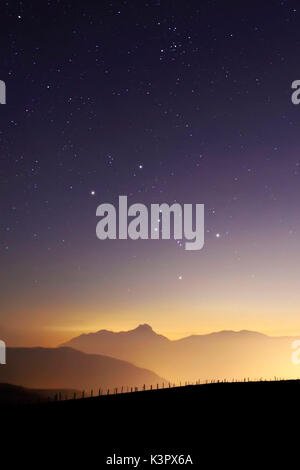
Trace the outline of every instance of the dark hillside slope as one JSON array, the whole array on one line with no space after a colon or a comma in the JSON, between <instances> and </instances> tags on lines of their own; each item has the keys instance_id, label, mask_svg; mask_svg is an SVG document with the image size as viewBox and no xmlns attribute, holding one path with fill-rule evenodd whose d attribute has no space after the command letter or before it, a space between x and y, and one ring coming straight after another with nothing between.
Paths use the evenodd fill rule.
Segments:
<instances>
[{"instance_id":1,"label":"dark hillside slope","mask_svg":"<svg viewBox=\"0 0 300 470\"><path fill-rule=\"evenodd\" d=\"M249 468L256 468L264 463L269 465L275 461L279 463L283 458L286 463L298 441L298 437L292 425L299 421L298 400L300 392L300 381L281 382L235 383L214 384L141 392L135 392L128 394L90 398L73 401L35 405L8 410L9 424L7 428L13 436L12 442L26 451L31 448L30 460L33 468L38 468L40 461L36 450L42 451L54 465L59 457L61 464L93 463L99 468L106 468L105 463L107 456L115 455L140 456L149 461L143 463L140 468L150 467L149 460L151 454L191 454L197 468L202 468L207 461L211 466L224 465L234 468L241 468L246 460ZM24 435L24 423L31 423L30 432Z\"/></svg>"}]
</instances>

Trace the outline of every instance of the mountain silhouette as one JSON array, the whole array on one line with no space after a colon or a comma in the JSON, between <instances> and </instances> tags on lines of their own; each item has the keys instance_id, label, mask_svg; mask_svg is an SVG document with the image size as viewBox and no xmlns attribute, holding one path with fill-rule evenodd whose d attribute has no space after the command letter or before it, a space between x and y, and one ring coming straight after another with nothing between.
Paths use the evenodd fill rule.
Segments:
<instances>
[{"instance_id":1,"label":"mountain silhouette","mask_svg":"<svg viewBox=\"0 0 300 470\"><path fill-rule=\"evenodd\" d=\"M53 388L85 390L89 392L92 388L97 394L99 387L106 391L116 387L138 387L155 385L166 380L148 370L139 368L127 362L102 355L88 354L66 347L60 348L7 348L7 364L0 368L0 382L23 386L36 389L41 388L46 389Z\"/></svg>"},{"instance_id":2,"label":"mountain silhouette","mask_svg":"<svg viewBox=\"0 0 300 470\"><path fill-rule=\"evenodd\" d=\"M292 350L291 346L296 337L272 337L258 332L246 330L236 331L226 330L203 335L193 335L173 341L153 331L150 325L144 324L130 331L114 332L106 330L81 335L70 340L65 345L87 353L93 353L102 354L128 361L140 367L146 367L175 382L200 379L204 380L230 378L242 379L245 377L258 378L262 377L269 378L276 376L295 378L299 376L298 368L291 361Z\"/></svg>"}]
</instances>

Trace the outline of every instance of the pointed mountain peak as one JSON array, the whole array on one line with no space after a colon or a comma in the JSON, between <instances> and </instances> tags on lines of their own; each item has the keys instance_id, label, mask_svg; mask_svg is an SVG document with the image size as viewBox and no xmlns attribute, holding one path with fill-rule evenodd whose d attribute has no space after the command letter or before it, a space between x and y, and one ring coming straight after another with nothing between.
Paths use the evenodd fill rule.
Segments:
<instances>
[{"instance_id":1,"label":"pointed mountain peak","mask_svg":"<svg viewBox=\"0 0 300 470\"><path fill-rule=\"evenodd\" d=\"M146 324L140 324L136 329L136 331L142 331L149 332L153 332L153 331L152 327L148 324L144 323Z\"/></svg>"},{"instance_id":2,"label":"pointed mountain peak","mask_svg":"<svg viewBox=\"0 0 300 470\"><path fill-rule=\"evenodd\" d=\"M128 336L129 337L134 337L142 340L145 341L145 340L150 341L170 341L165 337L155 332L149 324L146 323L138 325L135 329L123 333L123 334Z\"/></svg>"}]
</instances>

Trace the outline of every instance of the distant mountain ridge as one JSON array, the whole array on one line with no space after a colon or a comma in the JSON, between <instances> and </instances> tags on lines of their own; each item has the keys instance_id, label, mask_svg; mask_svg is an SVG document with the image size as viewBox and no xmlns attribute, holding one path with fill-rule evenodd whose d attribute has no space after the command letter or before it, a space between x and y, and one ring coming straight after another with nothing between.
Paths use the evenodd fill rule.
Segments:
<instances>
[{"instance_id":1,"label":"distant mountain ridge","mask_svg":"<svg viewBox=\"0 0 300 470\"><path fill-rule=\"evenodd\" d=\"M138 325L135 329L120 331L115 331L104 329L99 330L95 332L83 333L80 335L71 339L71 340L64 343L60 346L62 347L69 344L74 341L78 340L80 338L90 337L107 334L108 335L117 337L133 335L131 336L137 336L139 335L145 337L159 338L165 340L169 342L178 342L193 337L201 338L202 337L207 337L215 335L241 335L239 334L255 335L263 337L269 337L268 335L258 332L250 330L241 330L237 331L233 330L222 330L214 332L203 334L194 334L174 340L171 340L165 336L160 334L156 333L153 329L148 323Z\"/></svg>"},{"instance_id":2,"label":"distant mountain ridge","mask_svg":"<svg viewBox=\"0 0 300 470\"><path fill-rule=\"evenodd\" d=\"M149 370L136 367L128 362L103 355L89 354L67 347L55 348L38 348L7 348L7 365L0 367L0 382L9 384L18 385L33 389L73 389L90 391L92 388L96 394L101 387L105 392L107 388L124 387L138 387L155 385L166 380Z\"/></svg>"},{"instance_id":3,"label":"distant mountain ridge","mask_svg":"<svg viewBox=\"0 0 300 470\"><path fill-rule=\"evenodd\" d=\"M198 379L233 378L242 379L246 376L254 378L262 377L271 378L278 376L293 378L297 378L300 373L291 360L291 343L300 337L273 337L257 332L249 330L243 330L239 331L227 330L200 335L193 335L175 340L171 340L164 336L156 333L148 324L141 324L137 328L127 331L115 332L107 330L100 330L96 332L81 335L70 340L63 345L88 353L103 354L128 361L138 366L148 368L163 376L169 377L173 381L194 380Z\"/></svg>"},{"instance_id":4,"label":"distant mountain ridge","mask_svg":"<svg viewBox=\"0 0 300 470\"><path fill-rule=\"evenodd\" d=\"M103 329L96 332L84 333L77 337L77 338L88 337L93 337L94 335L107 334L107 335L119 337L132 335L138 337L138 336L143 337L143 339L147 337L158 338L170 341L168 338L162 335L155 333L151 326L147 324L140 324L139 326L134 329L126 331L112 332L114 331ZM69 342L62 344L62 346L63 346L69 343ZM76 339L75 337L74 340Z\"/></svg>"}]
</instances>

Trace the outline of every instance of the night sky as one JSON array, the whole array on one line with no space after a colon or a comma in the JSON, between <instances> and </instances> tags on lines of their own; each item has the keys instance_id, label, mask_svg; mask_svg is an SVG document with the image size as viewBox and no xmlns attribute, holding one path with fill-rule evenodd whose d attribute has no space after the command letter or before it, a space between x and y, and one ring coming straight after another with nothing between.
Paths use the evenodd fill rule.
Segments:
<instances>
[{"instance_id":1,"label":"night sky","mask_svg":"<svg viewBox=\"0 0 300 470\"><path fill-rule=\"evenodd\" d=\"M181 1L177 0L87 1L47 1L1 2L0 79L7 83L7 105L0 105L0 286L0 337L10 345L55 345L77 334L104 328L116 330L132 328L147 321L156 330L172 338L224 329L250 329L272 334L299 334L300 153L300 107L291 103L291 82L300 78L300 7L298 1ZM130 203L205 203L205 247L200 251L186 251L175 240L101 241L96 238L96 207L103 202L117 203L118 195L127 195Z\"/></svg>"}]
</instances>

